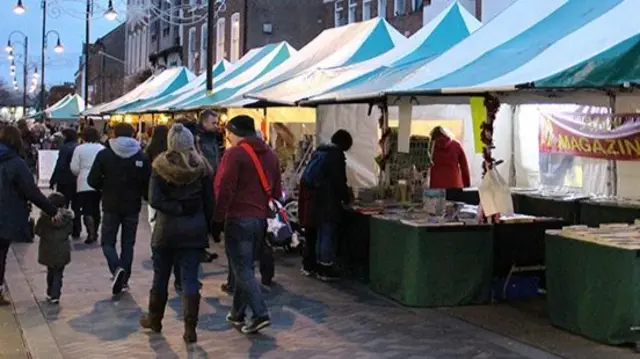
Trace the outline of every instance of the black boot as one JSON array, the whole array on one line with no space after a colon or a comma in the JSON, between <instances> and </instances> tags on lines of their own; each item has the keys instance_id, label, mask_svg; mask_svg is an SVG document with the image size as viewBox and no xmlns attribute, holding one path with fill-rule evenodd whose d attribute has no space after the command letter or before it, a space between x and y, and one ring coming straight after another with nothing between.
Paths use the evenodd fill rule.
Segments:
<instances>
[{"instance_id":1,"label":"black boot","mask_svg":"<svg viewBox=\"0 0 640 359\"><path fill-rule=\"evenodd\" d=\"M145 329L149 329L159 334L162 330L162 320L164 316L166 305L168 299L168 295L156 295L152 292L150 292L149 299L148 314L143 314L139 321L141 327Z\"/></svg>"},{"instance_id":2,"label":"black boot","mask_svg":"<svg viewBox=\"0 0 640 359\"><path fill-rule=\"evenodd\" d=\"M196 329L198 321L199 309L201 296L198 294L190 296L182 296L183 302L184 324L184 331L183 338L186 343L195 343L197 340L197 336Z\"/></svg>"},{"instance_id":3,"label":"black boot","mask_svg":"<svg viewBox=\"0 0 640 359\"><path fill-rule=\"evenodd\" d=\"M85 240L85 244L91 244L96 242L97 238L97 230L95 221L93 217L91 216L83 216L83 221L87 231L87 239Z\"/></svg>"}]
</instances>

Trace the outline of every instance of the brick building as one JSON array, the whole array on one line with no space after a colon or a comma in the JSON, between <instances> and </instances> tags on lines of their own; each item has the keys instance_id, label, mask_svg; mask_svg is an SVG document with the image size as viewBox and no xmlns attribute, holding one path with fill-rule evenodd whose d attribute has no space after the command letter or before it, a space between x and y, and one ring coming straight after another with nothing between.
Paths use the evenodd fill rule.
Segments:
<instances>
[{"instance_id":1,"label":"brick building","mask_svg":"<svg viewBox=\"0 0 640 359\"><path fill-rule=\"evenodd\" d=\"M126 24L121 24L110 32L89 45L89 74L88 78L89 84L88 88L89 92L87 99L89 103L94 104L102 103L110 101L122 95L125 88L125 42ZM76 89L83 89L84 74L84 65L81 59L79 70L76 77Z\"/></svg>"},{"instance_id":2,"label":"brick building","mask_svg":"<svg viewBox=\"0 0 640 359\"><path fill-rule=\"evenodd\" d=\"M455 0L324 0L324 21L331 27L341 26L346 24L370 19L376 17L383 17L406 36L412 35L437 15ZM458 0L469 12L485 23L516 0Z\"/></svg>"},{"instance_id":3,"label":"brick building","mask_svg":"<svg viewBox=\"0 0 640 359\"><path fill-rule=\"evenodd\" d=\"M213 52L215 61L225 59L233 63L243 56L248 50L271 43L286 41L295 48L299 49L319 34L323 30L334 25L327 23L324 15L325 7L323 0L226 0L226 6L219 13L214 26L214 45ZM206 21L202 21L197 24L183 27L183 36L184 40L183 53L184 64L190 68L194 73L202 73L206 67L207 37L207 30ZM202 0L188 0L195 4L192 10L205 16L206 10Z\"/></svg>"}]
</instances>

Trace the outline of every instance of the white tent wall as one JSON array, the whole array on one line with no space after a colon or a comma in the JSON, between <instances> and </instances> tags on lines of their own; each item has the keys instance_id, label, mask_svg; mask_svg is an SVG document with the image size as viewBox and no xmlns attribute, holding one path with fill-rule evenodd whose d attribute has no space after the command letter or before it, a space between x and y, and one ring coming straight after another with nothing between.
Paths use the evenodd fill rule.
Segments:
<instances>
[{"instance_id":1,"label":"white tent wall","mask_svg":"<svg viewBox=\"0 0 640 359\"><path fill-rule=\"evenodd\" d=\"M469 163L471 178L471 186L479 186L482 175L482 157L480 153L476 154L474 149L473 126L470 107L467 105L430 105L428 106L413 106L412 113L412 134L417 134L416 127L429 122L456 121L461 121L462 129L462 138L458 139L462 144ZM495 158L504 161L497 169L505 180L509 178L512 154L512 146L511 136L512 130L512 107L507 105L502 105L496 119L494 138L495 148L493 152ZM392 126L398 122L398 107L393 106L389 108L389 121Z\"/></svg>"},{"instance_id":2,"label":"white tent wall","mask_svg":"<svg viewBox=\"0 0 640 359\"><path fill-rule=\"evenodd\" d=\"M373 107L369 116L369 105L325 105L317 107L317 143L328 143L332 134L339 129L345 129L353 135L354 141L353 147L347 153L348 177L350 185L356 187L369 187L377 185L378 171L374 158L379 152L378 141L379 137L378 120L380 113L377 107ZM479 185L482 174L482 156L474 151L473 127L470 109L468 105L432 105L430 106L414 106L412 112L412 134L419 134L414 130L422 123L429 121L458 120L462 122L462 129L463 137L461 141L468 159L471 175L471 186ZM497 169L505 179L509 178L512 155L512 107L507 105L502 105L496 120L494 157L505 161ZM398 106L389 106L389 124L398 124Z\"/></svg>"},{"instance_id":3,"label":"white tent wall","mask_svg":"<svg viewBox=\"0 0 640 359\"><path fill-rule=\"evenodd\" d=\"M636 161L616 161L616 171L617 197L623 198L640 199L640 186L637 185L640 183L640 163ZM633 113L638 112L639 105L638 97L630 95L628 96L621 95L616 97L615 106L615 113Z\"/></svg>"},{"instance_id":4,"label":"white tent wall","mask_svg":"<svg viewBox=\"0 0 640 359\"><path fill-rule=\"evenodd\" d=\"M369 106L365 104L355 105L328 105L318 106L316 112L316 145L329 142L332 135L337 129L345 129L352 135L354 143L351 149L346 153L347 161L347 175L349 185L353 187L374 187L377 183L378 171L374 158L379 151L377 142L378 136L378 119L381 113L377 107L372 108L371 114L369 114Z\"/></svg>"},{"instance_id":5,"label":"white tent wall","mask_svg":"<svg viewBox=\"0 0 640 359\"><path fill-rule=\"evenodd\" d=\"M541 180L539 144L539 122L543 113L561 112L600 113L607 111L604 107L592 106L564 105L518 105L514 118L515 137L514 146L515 183L517 187L532 188L538 188L541 184ZM609 169L610 161L606 160L580 157L582 177L582 188L574 189L585 193L601 195L608 194L610 189L611 175ZM636 176L640 177L640 170Z\"/></svg>"}]
</instances>

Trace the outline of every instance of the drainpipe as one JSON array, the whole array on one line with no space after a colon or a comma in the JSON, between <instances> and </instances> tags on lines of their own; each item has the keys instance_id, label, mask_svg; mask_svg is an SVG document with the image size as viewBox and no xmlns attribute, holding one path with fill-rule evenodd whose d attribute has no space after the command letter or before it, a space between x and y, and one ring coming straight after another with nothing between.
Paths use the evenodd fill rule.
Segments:
<instances>
[{"instance_id":1,"label":"drainpipe","mask_svg":"<svg viewBox=\"0 0 640 359\"><path fill-rule=\"evenodd\" d=\"M482 0L476 0L475 3L475 8L476 18L480 21L482 21Z\"/></svg>"},{"instance_id":2,"label":"drainpipe","mask_svg":"<svg viewBox=\"0 0 640 359\"><path fill-rule=\"evenodd\" d=\"M243 14L241 18L242 24L242 37L243 41L242 50L243 50L239 57L242 57L247 51L247 39L249 16L248 17L249 8L249 4L248 4L250 0L244 0L244 3Z\"/></svg>"}]
</instances>

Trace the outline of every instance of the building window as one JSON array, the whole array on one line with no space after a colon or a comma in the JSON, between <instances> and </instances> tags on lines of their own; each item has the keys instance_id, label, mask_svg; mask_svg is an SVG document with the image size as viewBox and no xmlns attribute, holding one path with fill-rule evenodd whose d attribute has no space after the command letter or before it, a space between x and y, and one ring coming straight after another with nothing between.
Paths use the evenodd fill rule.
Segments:
<instances>
[{"instance_id":1,"label":"building window","mask_svg":"<svg viewBox=\"0 0 640 359\"><path fill-rule=\"evenodd\" d=\"M362 13L362 20L365 21L371 19L371 0L363 0Z\"/></svg>"},{"instance_id":2,"label":"building window","mask_svg":"<svg viewBox=\"0 0 640 359\"><path fill-rule=\"evenodd\" d=\"M201 27L201 42L200 63L200 71L203 72L205 71L206 65L208 42L207 24L205 22Z\"/></svg>"},{"instance_id":3,"label":"building window","mask_svg":"<svg viewBox=\"0 0 640 359\"><path fill-rule=\"evenodd\" d=\"M348 23L352 23L356 21L357 5L357 0L348 0L349 7L348 12Z\"/></svg>"},{"instance_id":4,"label":"building window","mask_svg":"<svg viewBox=\"0 0 640 359\"><path fill-rule=\"evenodd\" d=\"M395 16L404 15L406 12L406 0L394 0L394 10Z\"/></svg>"},{"instance_id":5,"label":"building window","mask_svg":"<svg viewBox=\"0 0 640 359\"><path fill-rule=\"evenodd\" d=\"M346 24L345 17L343 3L345 2L342 0L336 0L334 5L335 9L334 14L334 21L335 27L338 27Z\"/></svg>"},{"instance_id":6,"label":"building window","mask_svg":"<svg viewBox=\"0 0 640 359\"><path fill-rule=\"evenodd\" d=\"M193 27L189 29L188 38L188 64L187 66L190 70L195 71L195 61L197 49L196 34L196 29L197 28Z\"/></svg>"},{"instance_id":7,"label":"building window","mask_svg":"<svg viewBox=\"0 0 640 359\"><path fill-rule=\"evenodd\" d=\"M226 28L225 18L219 18L217 22L216 33L216 61L220 61L225 58L225 26Z\"/></svg>"},{"instance_id":8,"label":"building window","mask_svg":"<svg viewBox=\"0 0 640 359\"><path fill-rule=\"evenodd\" d=\"M411 0L411 10L414 11L422 10L423 6L426 5L430 5L430 0Z\"/></svg>"},{"instance_id":9,"label":"building window","mask_svg":"<svg viewBox=\"0 0 640 359\"><path fill-rule=\"evenodd\" d=\"M240 57L240 13L234 13L231 17L231 42L230 47L230 61L233 62L237 61Z\"/></svg>"},{"instance_id":10,"label":"building window","mask_svg":"<svg viewBox=\"0 0 640 359\"><path fill-rule=\"evenodd\" d=\"M378 17L385 18L386 18L387 6L387 1L385 0L378 0L378 8L377 6L378 12Z\"/></svg>"}]
</instances>

